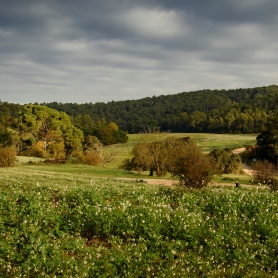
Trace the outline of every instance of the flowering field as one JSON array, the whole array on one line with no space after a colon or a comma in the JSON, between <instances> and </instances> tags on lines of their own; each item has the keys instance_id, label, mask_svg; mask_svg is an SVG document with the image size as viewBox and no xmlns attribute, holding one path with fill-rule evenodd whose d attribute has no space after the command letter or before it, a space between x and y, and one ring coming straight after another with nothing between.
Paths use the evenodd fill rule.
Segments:
<instances>
[{"instance_id":1,"label":"flowering field","mask_svg":"<svg viewBox=\"0 0 278 278\"><path fill-rule=\"evenodd\" d=\"M1 170L0 189L0 277L278 277L278 195L269 192L265 189L253 188L217 187L199 191L190 191L173 187L151 186L138 181L131 182L109 179L94 179L87 176L51 173L17 174L16 170Z\"/></svg>"}]
</instances>

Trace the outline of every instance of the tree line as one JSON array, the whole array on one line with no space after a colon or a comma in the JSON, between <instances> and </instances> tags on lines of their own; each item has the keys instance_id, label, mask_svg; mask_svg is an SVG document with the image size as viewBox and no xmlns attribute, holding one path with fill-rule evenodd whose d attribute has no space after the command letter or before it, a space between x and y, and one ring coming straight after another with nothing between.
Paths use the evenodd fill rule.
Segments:
<instances>
[{"instance_id":1,"label":"tree line","mask_svg":"<svg viewBox=\"0 0 278 278\"><path fill-rule=\"evenodd\" d=\"M0 167L11 166L14 164L16 155L41 157L53 160L54 158L57 162L68 161L73 158L78 162L85 163L92 165L97 165L101 163L104 167L116 154L110 153L104 155L101 148L106 145L127 142L128 137L125 132L119 129L116 123L112 122L108 123L105 122L96 129L96 133L99 137L89 134L84 134L84 132L73 124L71 118L64 112L57 111L46 106L30 104L23 107L13 115L10 114L9 106L4 104L1 111L6 117L2 117L0 133Z\"/></svg>"},{"instance_id":2,"label":"tree line","mask_svg":"<svg viewBox=\"0 0 278 278\"><path fill-rule=\"evenodd\" d=\"M60 103L54 102L40 104L69 115L74 126L82 130L85 135L93 135L99 138L103 134L107 135L107 131L101 131L99 130L111 122L116 123L119 131L110 138L105 144L114 143L125 138L124 132L131 133L141 133L145 126L158 127L161 131L182 132L203 132L226 133L259 133L264 131L269 122L273 120L275 113L278 109L278 86L272 85L270 86L244 89L222 90L204 90L189 92L184 92L177 94L148 97L137 100L113 101L106 103L87 103L83 104L69 103ZM22 105L4 102L0 102L0 135L6 127L15 123L19 113L23 109Z\"/></svg>"},{"instance_id":3,"label":"tree line","mask_svg":"<svg viewBox=\"0 0 278 278\"><path fill-rule=\"evenodd\" d=\"M65 112L72 117L76 124L80 126L87 125L86 123L90 121L94 123L95 127L93 125L87 126L86 132L91 132L98 124L104 120L108 122L116 122L120 129L132 133L139 133L146 125L159 127L161 131L182 132L203 132L226 133L258 133L264 130L267 124L273 117L274 111L278 109L278 86L273 85L271 86L244 89L222 90L204 90L189 92L184 92L177 94L148 97L137 100L113 101L106 103L87 103L83 104L69 103L43 103L48 107Z\"/></svg>"}]
</instances>

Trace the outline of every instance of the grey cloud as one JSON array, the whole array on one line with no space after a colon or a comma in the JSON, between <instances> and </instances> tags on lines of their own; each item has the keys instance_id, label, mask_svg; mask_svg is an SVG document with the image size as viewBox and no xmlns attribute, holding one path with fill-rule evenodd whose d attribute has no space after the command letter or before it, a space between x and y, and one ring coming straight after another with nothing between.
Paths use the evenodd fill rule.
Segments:
<instances>
[{"instance_id":1,"label":"grey cloud","mask_svg":"<svg viewBox=\"0 0 278 278\"><path fill-rule=\"evenodd\" d=\"M209 1L145 0L136 1L124 0L115 1L87 0L78 1L68 0L40 0L20 1L12 0L0 2L0 99L23 102L57 101L66 102L89 102L139 98L153 95L177 93L181 91L209 88L218 88L249 87L272 84L277 80L277 63L278 38L277 20L278 2L267 0L231 0L227 1L213 0Z\"/></svg>"}]
</instances>

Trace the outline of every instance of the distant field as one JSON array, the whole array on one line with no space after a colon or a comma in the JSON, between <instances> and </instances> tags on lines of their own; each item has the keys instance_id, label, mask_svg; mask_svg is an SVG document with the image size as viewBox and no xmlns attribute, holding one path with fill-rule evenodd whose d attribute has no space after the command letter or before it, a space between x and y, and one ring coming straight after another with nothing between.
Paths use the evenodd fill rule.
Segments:
<instances>
[{"instance_id":1,"label":"distant field","mask_svg":"<svg viewBox=\"0 0 278 278\"><path fill-rule=\"evenodd\" d=\"M207 153L211 151L216 148L227 148L234 149L242 147L246 145L254 145L256 142L256 138L258 134L220 134L198 133L163 133L154 135L144 134L128 134L129 139L127 143L123 144L119 144L105 147L106 151L107 150L113 149L119 152L116 160L112 163L106 166L110 168L115 168L120 164L123 159L130 157L130 153L135 143L141 141L145 141L173 136L176 137L189 137L194 140L203 151Z\"/></svg>"},{"instance_id":2,"label":"distant field","mask_svg":"<svg viewBox=\"0 0 278 278\"><path fill-rule=\"evenodd\" d=\"M130 158L132 147L138 142L159 139L169 136L182 137L190 137L197 142L198 145L202 148L204 152L208 152L216 148L230 148L232 149L242 147L246 145L250 145L255 144L257 134L237 135L220 134L184 133L163 133L161 134L152 135L144 134L130 134L128 142L124 144L119 144L105 147L103 152L108 152L111 150L117 151L117 156L115 160L104 168L101 166L91 166L78 164L52 165L50 165L39 163L42 159L38 158L18 157L18 166L14 169L6 170L8 169L3 170L4 172L9 171L16 171L22 173L22 176L26 175L35 176L39 173L51 174L53 177L58 173L62 174L84 176L85 178L94 177L106 177L114 178L121 177L139 179L143 177L148 178L157 178L155 177L149 177L147 172L139 175L137 172L129 172L119 169L118 167L125 158ZM230 177L230 175L224 175L217 178L216 182L232 182L236 179L241 181L243 183L250 183L250 176L242 175ZM164 179L173 179L169 176L164 177Z\"/></svg>"}]
</instances>

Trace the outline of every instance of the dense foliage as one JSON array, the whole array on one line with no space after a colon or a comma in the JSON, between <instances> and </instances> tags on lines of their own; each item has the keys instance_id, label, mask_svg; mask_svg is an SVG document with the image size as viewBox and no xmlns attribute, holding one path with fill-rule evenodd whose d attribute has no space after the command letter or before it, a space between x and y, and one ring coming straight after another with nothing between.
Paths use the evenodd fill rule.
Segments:
<instances>
[{"instance_id":1,"label":"dense foliage","mask_svg":"<svg viewBox=\"0 0 278 278\"><path fill-rule=\"evenodd\" d=\"M176 188L146 186L142 183L82 178L68 175L62 180L56 176L38 175L27 177L8 175L2 172L0 199L0 273L5 277L162 277L276 277L278 273L277 255L278 251L277 239L278 235L278 195L272 194L265 190L235 189L223 189L200 191L187 191Z\"/></svg>"},{"instance_id":2,"label":"dense foliage","mask_svg":"<svg viewBox=\"0 0 278 278\"><path fill-rule=\"evenodd\" d=\"M252 166L254 171L255 171L254 176L257 181L266 183L270 180L272 180L272 186L274 186L273 183L274 179L277 184L278 180L277 178L278 174L277 168L278 164L278 127L277 122L278 118L276 114L276 116L268 126L266 130L261 133L257 136L256 141L257 141L255 146L246 146L246 150L243 156L242 156L245 161L250 163L254 162Z\"/></svg>"},{"instance_id":3,"label":"dense foliage","mask_svg":"<svg viewBox=\"0 0 278 278\"><path fill-rule=\"evenodd\" d=\"M192 92L185 92L173 95L166 95L149 97L137 100L117 101L113 101L106 103L88 103L84 104L68 103L45 103L47 106L67 113L76 120L80 121L84 127L91 132L95 128L87 125L90 121L94 123L96 128L104 119L108 122L116 122L120 129L133 133L137 133L142 131L146 125L153 126L159 126L161 131L184 132L198 132L255 133L263 131L267 124L272 118L274 112L278 107L278 86L273 85L266 87L261 87L245 89L221 90L204 90Z\"/></svg>"},{"instance_id":4,"label":"dense foliage","mask_svg":"<svg viewBox=\"0 0 278 278\"><path fill-rule=\"evenodd\" d=\"M7 148L0 148L0 167L10 167L15 165L16 159L16 152L14 148L10 147L5 147Z\"/></svg>"},{"instance_id":5,"label":"dense foliage","mask_svg":"<svg viewBox=\"0 0 278 278\"><path fill-rule=\"evenodd\" d=\"M36 105L25 105L19 116L16 129L8 129L12 144L17 148L19 154L32 155L44 157L52 156L53 157L62 157L69 158L73 152L82 148L82 144L83 132L72 125L70 118L67 114L44 106Z\"/></svg>"},{"instance_id":6,"label":"dense foliage","mask_svg":"<svg viewBox=\"0 0 278 278\"><path fill-rule=\"evenodd\" d=\"M278 108L278 86L272 85L273 86L243 89L223 90L204 90L192 92L185 92L173 95L166 95L149 97L137 100L117 101L113 101L106 103L87 103L83 104L69 103L59 103L55 102L43 104L51 108L65 112L71 116L73 124L84 132L85 135L96 135L96 131L111 122L116 122L120 129L132 133L137 133L142 131L146 125L153 126L159 126L161 131L184 132L196 132L257 133L263 131L269 121L271 121L275 112ZM12 124L17 116L18 112L22 107L16 104L12 104L5 102L0 102L0 137L3 133L3 128Z\"/></svg>"},{"instance_id":7,"label":"dense foliage","mask_svg":"<svg viewBox=\"0 0 278 278\"><path fill-rule=\"evenodd\" d=\"M215 149L209 154L212 159L213 163L213 167L217 170L219 174L226 174L239 173L242 169L241 159L239 155L238 154L234 154L231 149L226 148L224 149Z\"/></svg>"}]
</instances>

